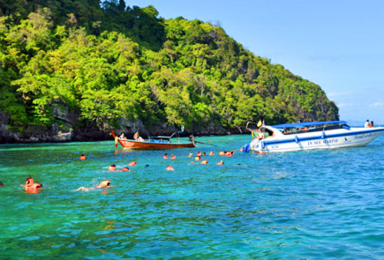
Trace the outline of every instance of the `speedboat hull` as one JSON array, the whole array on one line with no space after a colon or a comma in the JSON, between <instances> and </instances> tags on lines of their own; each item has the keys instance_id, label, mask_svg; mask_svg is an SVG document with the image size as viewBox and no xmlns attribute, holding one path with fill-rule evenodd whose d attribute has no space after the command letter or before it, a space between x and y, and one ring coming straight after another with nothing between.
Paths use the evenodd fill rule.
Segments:
<instances>
[{"instance_id":1,"label":"speedboat hull","mask_svg":"<svg viewBox=\"0 0 384 260\"><path fill-rule=\"evenodd\" d=\"M293 134L284 136L271 137L261 140L255 140L250 143L250 150L257 153L271 153L293 151L317 149L329 149L347 147L351 147L364 146L371 142L384 132L384 127L376 127L374 128L360 128L340 129L308 133Z\"/></svg>"}]
</instances>

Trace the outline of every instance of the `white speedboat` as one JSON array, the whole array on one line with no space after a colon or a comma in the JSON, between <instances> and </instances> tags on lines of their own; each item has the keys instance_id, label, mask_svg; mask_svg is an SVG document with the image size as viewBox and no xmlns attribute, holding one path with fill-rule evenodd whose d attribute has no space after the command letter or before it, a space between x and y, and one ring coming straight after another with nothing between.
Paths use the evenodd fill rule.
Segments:
<instances>
[{"instance_id":1,"label":"white speedboat","mask_svg":"<svg viewBox=\"0 0 384 260\"><path fill-rule=\"evenodd\" d=\"M261 139L256 138L249 144L243 146L243 151L248 152L250 151L262 154L267 153L281 152L314 149L323 149L360 146L366 145L375 139L384 131L384 127L361 128L349 127L345 121L328 121L326 122L310 122L285 124L270 126L263 126L259 128L265 137Z\"/></svg>"}]
</instances>

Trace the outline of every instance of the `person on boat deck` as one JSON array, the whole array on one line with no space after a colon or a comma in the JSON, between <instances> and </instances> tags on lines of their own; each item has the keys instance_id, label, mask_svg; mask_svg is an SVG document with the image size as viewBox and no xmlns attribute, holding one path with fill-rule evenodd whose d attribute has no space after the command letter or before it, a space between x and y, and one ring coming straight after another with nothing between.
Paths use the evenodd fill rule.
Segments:
<instances>
[{"instance_id":1,"label":"person on boat deck","mask_svg":"<svg viewBox=\"0 0 384 260\"><path fill-rule=\"evenodd\" d=\"M248 121L246 125L245 129L251 132L252 136L255 136L257 138L259 134L259 131L256 129L252 129L248 128L248 126L250 122Z\"/></svg>"},{"instance_id":2,"label":"person on boat deck","mask_svg":"<svg viewBox=\"0 0 384 260\"><path fill-rule=\"evenodd\" d=\"M125 133L122 133L119 138L121 139L125 139L126 138L124 134Z\"/></svg>"},{"instance_id":3,"label":"person on boat deck","mask_svg":"<svg viewBox=\"0 0 384 260\"><path fill-rule=\"evenodd\" d=\"M370 128L373 128L374 126L374 122L372 120L371 123L369 125Z\"/></svg>"},{"instance_id":4,"label":"person on boat deck","mask_svg":"<svg viewBox=\"0 0 384 260\"><path fill-rule=\"evenodd\" d=\"M141 135L140 137L138 132L136 132L133 137L134 139L134 140L142 142L146 141L141 137Z\"/></svg>"},{"instance_id":5,"label":"person on boat deck","mask_svg":"<svg viewBox=\"0 0 384 260\"><path fill-rule=\"evenodd\" d=\"M75 190L77 191L82 190L80 191L85 191L98 189L105 188L109 187L111 182L109 180L105 180L103 181L99 184L96 186L88 188L86 187L80 187L77 189Z\"/></svg>"},{"instance_id":6,"label":"person on boat deck","mask_svg":"<svg viewBox=\"0 0 384 260\"><path fill-rule=\"evenodd\" d=\"M258 135L255 137L259 140L261 140L265 138L265 136L261 129L259 127L258 131Z\"/></svg>"},{"instance_id":7,"label":"person on boat deck","mask_svg":"<svg viewBox=\"0 0 384 260\"><path fill-rule=\"evenodd\" d=\"M364 127L367 128L370 126L369 121L368 119L365 123Z\"/></svg>"}]
</instances>

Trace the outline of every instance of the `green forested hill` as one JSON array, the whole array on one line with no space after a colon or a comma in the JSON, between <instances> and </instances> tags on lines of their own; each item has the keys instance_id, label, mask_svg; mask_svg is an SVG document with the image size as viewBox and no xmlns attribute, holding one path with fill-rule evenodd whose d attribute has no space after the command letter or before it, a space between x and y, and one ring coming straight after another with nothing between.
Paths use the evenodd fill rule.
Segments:
<instances>
[{"instance_id":1,"label":"green forested hill","mask_svg":"<svg viewBox=\"0 0 384 260\"><path fill-rule=\"evenodd\" d=\"M104 1L102 5L97 0L51 0L47 1L13 0L0 0L0 110L9 116L8 126L15 131L23 131L31 127L49 128L53 123L64 124L55 111L65 109L77 118L73 127L95 124L101 129L118 125L120 119L134 120L140 119L148 128L166 122L170 125L184 126L191 132L213 124L227 128L243 127L247 121L263 119L269 124L299 121L338 119L338 109L333 102L329 101L320 86L292 74L281 65L273 65L267 59L256 56L227 35L222 27L197 20L189 21L182 18L163 20L153 6L143 8L126 6L124 1Z\"/></svg>"}]
</instances>

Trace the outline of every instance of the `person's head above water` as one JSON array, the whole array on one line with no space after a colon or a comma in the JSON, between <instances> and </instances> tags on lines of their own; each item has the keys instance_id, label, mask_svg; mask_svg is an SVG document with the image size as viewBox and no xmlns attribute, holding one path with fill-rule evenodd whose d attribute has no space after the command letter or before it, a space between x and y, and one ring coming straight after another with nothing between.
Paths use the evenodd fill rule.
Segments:
<instances>
[{"instance_id":1,"label":"person's head above water","mask_svg":"<svg viewBox=\"0 0 384 260\"><path fill-rule=\"evenodd\" d=\"M4 185L0 180L0 187L4 187Z\"/></svg>"},{"instance_id":2,"label":"person's head above water","mask_svg":"<svg viewBox=\"0 0 384 260\"><path fill-rule=\"evenodd\" d=\"M26 178L25 185L28 186L32 185L34 182L33 178L30 176Z\"/></svg>"},{"instance_id":3,"label":"person's head above water","mask_svg":"<svg viewBox=\"0 0 384 260\"><path fill-rule=\"evenodd\" d=\"M97 185L98 188L102 188L110 186L111 181L107 180L102 181L99 185Z\"/></svg>"}]
</instances>

